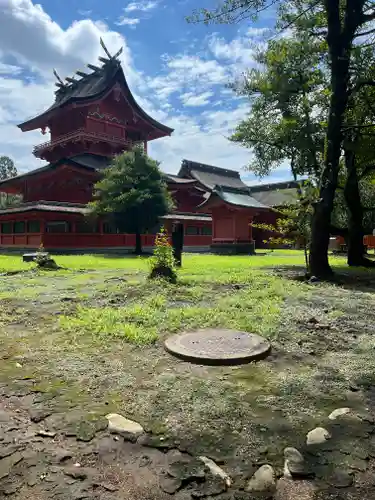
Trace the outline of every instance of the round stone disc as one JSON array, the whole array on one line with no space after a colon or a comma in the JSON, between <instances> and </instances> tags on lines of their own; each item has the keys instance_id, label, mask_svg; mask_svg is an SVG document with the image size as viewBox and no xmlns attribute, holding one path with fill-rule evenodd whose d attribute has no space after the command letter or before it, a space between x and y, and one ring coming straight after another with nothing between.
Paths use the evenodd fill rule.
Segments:
<instances>
[{"instance_id":1,"label":"round stone disc","mask_svg":"<svg viewBox=\"0 0 375 500\"><path fill-rule=\"evenodd\" d=\"M199 364L226 365L244 364L265 357L270 352L271 346L265 339L258 335L239 331L224 329L202 329L196 331L183 333L171 336L164 343L165 349L170 353L184 360Z\"/></svg>"}]
</instances>

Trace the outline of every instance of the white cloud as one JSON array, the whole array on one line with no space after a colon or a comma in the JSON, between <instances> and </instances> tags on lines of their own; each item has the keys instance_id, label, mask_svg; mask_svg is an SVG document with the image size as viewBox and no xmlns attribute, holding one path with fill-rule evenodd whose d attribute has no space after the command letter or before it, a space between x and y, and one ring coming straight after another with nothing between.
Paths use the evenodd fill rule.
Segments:
<instances>
[{"instance_id":1,"label":"white cloud","mask_svg":"<svg viewBox=\"0 0 375 500\"><path fill-rule=\"evenodd\" d=\"M145 0L147 1L134 2L130 2L123 10L126 12L143 11L143 12L151 10L157 7L159 3L159 1L151 0Z\"/></svg>"},{"instance_id":2,"label":"white cloud","mask_svg":"<svg viewBox=\"0 0 375 500\"><path fill-rule=\"evenodd\" d=\"M92 14L92 10L78 10L78 14L84 17L88 17L89 16Z\"/></svg>"},{"instance_id":3,"label":"white cloud","mask_svg":"<svg viewBox=\"0 0 375 500\"><path fill-rule=\"evenodd\" d=\"M37 4L33 4L31 0L0 0L0 45L2 53L12 55L22 64L44 76L50 75L54 66L64 76L81 67L88 62L94 62L102 52L98 40L102 35L109 50L115 52L121 45L125 48L121 59L127 68L131 65L131 56L124 37L117 33L109 30L105 24L87 19L73 22L65 31Z\"/></svg>"},{"instance_id":4,"label":"white cloud","mask_svg":"<svg viewBox=\"0 0 375 500\"><path fill-rule=\"evenodd\" d=\"M16 75L20 73L21 73L22 69L21 67L13 65L2 63L0 61L0 75Z\"/></svg>"},{"instance_id":5,"label":"white cloud","mask_svg":"<svg viewBox=\"0 0 375 500\"><path fill-rule=\"evenodd\" d=\"M196 94L192 92L188 92L184 94L181 95L180 98L184 106L191 107L204 106L210 103L210 97L211 97L215 94L211 91L207 91L199 95L196 95Z\"/></svg>"},{"instance_id":6,"label":"white cloud","mask_svg":"<svg viewBox=\"0 0 375 500\"><path fill-rule=\"evenodd\" d=\"M119 17L121 18L114 24L121 26L122 26L126 25L134 28L136 25L140 23L140 19L138 18L131 18L124 16L123 17Z\"/></svg>"}]
</instances>

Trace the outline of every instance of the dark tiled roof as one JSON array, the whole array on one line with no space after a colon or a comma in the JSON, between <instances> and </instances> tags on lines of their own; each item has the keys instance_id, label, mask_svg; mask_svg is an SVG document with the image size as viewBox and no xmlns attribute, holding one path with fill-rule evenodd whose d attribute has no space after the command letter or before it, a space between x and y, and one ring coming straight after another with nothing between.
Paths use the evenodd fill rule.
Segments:
<instances>
[{"instance_id":1,"label":"dark tiled roof","mask_svg":"<svg viewBox=\"0 0 375 500\"><path fill-rule=\"evenodd\" d=\"M260 202L253 197L251 195L250 189L246 186L243 188L236 188L225 186L215 186L210 195L200 206L201 207L205 206L209 202L211 198L217 196L227 203L231 205L247 208L253 208L265 210L269 210L270 207Z\"/></svg>"},{"instance_id":2,"label":"dark tiled roof","mask_svg":"<svg viewBox=\"0 0 375 500\"><path fill-rule=\"evenodd\" d=\"M0 215L5 214L20 213L30 211L42 211L59 212L80 214L85 215L89 213L89 211L85 205L79 204L68 203L51 201L42 201L34 202L24 203L17 206L8 208L0 211Z\"/></svg>"},{"instance_id":3,"label":"dark tiled roof","mask_svg":"<svg viewBox=\"0 0 375 500\"><path fill-rule=\"evenodd\" d=\"M167 181L179 184L192 184L196 183L196 180L194 179L188 179L179 177L176 175L164 173L164 176Z\"/></svg>"},{"instance_id":4,"label":"dark tiled roof","mask_svg":"<svg viewBox=\"0 0 375 500\"><path fill-rule=\"evenodd\" d=\"M286 181L284 182L274 183L255 186L251 186L250 189L252 197L262 203L271 207L275 207L280 206L287 204L293 203L296 201L298 193L297 194L297 189L300 184L296 181Z\"/></svg>"},{"instance_id":5,"label":"dark tiled roof","mask_svg":"<svg viewBox=\"0 0 375 500\"><path fill-rule=\"evenodd\" d=\"M108 165L110 161L107 157L86 153L84 154L78 155L68 158L63 158L56 163L48 164L36 169L24 173L11 178L5 179L0 181L0 185L7 184L22 178L27 177L38 174L44 171L56 168L60 165L65 164L71 164L86 168L92 170L100 170L104 168Z\"/></svg>"},{"instance_id":6,"label":"dark tiled roof","mask_svg":"<svg viewBox=\"0 0 375 500\"><path fill-rule=\"evenodd\" d=\"M110 59L105 62L102 67L98 68L91 73L72 83L65 85L56 92L55 102L44 112L18 125L23 131L32 130L41 126L46 126L54 111L73 103L88 103L102 97L117 83L121 86L128 102L132 108L138 115L152 126L160 131L165 135L170 135L174 130L151 118L138 104L135 100L130 90L120 63L117 59Z\"/></svg>"},{"instance_id":7,"label":"dark tiled roof","mask_svg":"<svg viewBox=\"0 0 375 500\"><path fill-rule=\"evenodd\" d=\"M69 158L69 160L82 166L90 168L97 170L101 170L105 168L110 164L111 160L110 158L103 156L87 153L77 155Z\"/></svg>"},{"instance_id":8,"label":"dark tiled roof","mask_svg":"<svg viewBox=\"0 0 375 500\"><path fill-rule=\"evenodd\" d=\"M178 176L181 177L189 177L195 179L208 189L211 190L217 185L239 188L245 188L247 187L240 178L239 172L191 161L187 160L183 160Z\"/></svg>"}]
</instances>

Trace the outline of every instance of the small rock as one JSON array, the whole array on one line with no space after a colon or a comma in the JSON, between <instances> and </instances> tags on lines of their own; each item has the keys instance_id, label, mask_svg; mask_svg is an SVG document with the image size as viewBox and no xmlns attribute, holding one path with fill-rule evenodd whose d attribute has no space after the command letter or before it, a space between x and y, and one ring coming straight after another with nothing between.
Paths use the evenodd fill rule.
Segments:
<instances>
[{"instance_id":1,"label":"small rock","mask_svg":"<svg viewBox=\"0 0 375 500\"><path fill-rule=\"evenodd\" d=\"M267 493L271 495L276 491L276 475L274 470L272 466L268 465L263 465L256 471L249 481L246 487L246 491L253 492L258 492Z\"/></svg>"},{"instance_id":2,"label":"small rock","mask_svg":"<svg viewBox=\"0 0 375 500\"><path fill-rule=\"evenodd\" d=\"M87 471L83 468L74 466L76 467L72 467L66 468L64 470L64 474L73 478L73 479L77 479L82 480L86 479L88 475Z\"/></svg>"},{"instance_id":3,"label":"small rock","mask_svg":"<svg viewBox=\"0 0 375 500\"><path fill-rule=\"evenodd\" d=\"M106 417L108 421L108 428L109 432L123 436L126 439L135 442L139 436L141 436L144 432L143 427L138 423L134 421L127 419L121 415L117 414L107 414Z\"/></svg>"},{"instance_id":4,"label":"small rock","mask_svg":"<svg viewBox=\"0 0 375 500\"><path fill-rule=\"evenodd\" d=\"M345 408L340 408L333 411L331 413L328 417L330 420L335 420L342 416L347 414L351 412L352 411L350 408L344 407Z\"/></svg>"},{"instance_id":5,"label":"small rock","mask_svg":"<svg viewBox=\"0 0 375 500\"><path fill-rule=\"evenodd\" d=\"M35 423L39 423L40 422L52 414L53 413L49 410L45 409L31 409L29 413L30 415L30 420Z\"/></svg>"},{"instance_id":6,"label":"small rock","mask_svg":"<svg viewBox=\"0 0 375 500\"><path fill-rule=\"evenodd\" d=\"M21 364L17 362L15 365L17 368L22 368L22 364Z\"/></svg>"},{"instance_id":7,"label":"small rock","mask_svg":"<svg viewBox=\"0 0 375 500\"><path fill-rule=\"evenodd\" d=\"M210 471L212 475L217 476L218 476L223 479L227 487L231 487L232 481L229 475L211 459L207 457L203 456L198 457L205 465Z\"/></svg>"},{"instance_id":8,"label":"small rock","mask_svg":"<svg viewBox=\"0 0 375 500\"><path fill-rule=\"evenodd\" d=\"M306 444L309 445L318 445L324 443L331 438L331 434L325 429L321 427L318 427L308 432L306 440Z\"/></svg>"},{"instance_id":9,"label":"small rock","mask_svg":"<svg viewBox=\"0 0 375 500\"><path fill-rule=\"evenodd\" d=\"M37 431L36 435L38 436L50 438L54 438L56 436L56 432L52 432L41 429L42 430Z\"/></svg>"},{"instance_id":10,"label":"small rock","mask_svg":"<svg viewBox=\"0 0 375 500\"><path fill-rule=\"evenodd\" d=\"M338 488L345 488L351 486L353 482L353 474L354 473L343 470L336 470L328 479L328 483L332 486Z\"/></svg>"},{"instance_id":11,"label":"small rock","mask_svg":"<svg viewBox=\"0 0 375 500\"><path fill-rule=\"evenodd\" d=\"M301 453L297 449L292 447L284 448L284 456L285 460L284 465L284 476L288 478L297 477L307 477L313 475L311 471L308 467Z\"/></svg>"},{"instance_id":12,"label":"small rock","mask_svg":"<svg viewBox=\"0 0 375 500\"><path fill-rule=\"evenodd\" d=\"M166 477L165 476L160 478L159 483L160 488L165 492L169 494L173 494L177 492L181 487L182 486L182 482L181 480L176 478Z\"/></svg>"}]
</instances>

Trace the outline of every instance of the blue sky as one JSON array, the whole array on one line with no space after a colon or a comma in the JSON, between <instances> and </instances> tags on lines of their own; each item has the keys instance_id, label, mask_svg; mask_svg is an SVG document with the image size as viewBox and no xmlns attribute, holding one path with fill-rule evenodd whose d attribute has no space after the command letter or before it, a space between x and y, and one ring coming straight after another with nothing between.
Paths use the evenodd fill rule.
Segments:
<instances>
[{"instance_id":1,"label":"blue sky","mask_svg":"<svg viewBox=\"0 0 375 500\"><path fill-rule=\"evenodd\" d=\"M175 130L173 136L152 142L149 151L150 155L162 162L163 171L176 172L183 158L241 171L251 158L251 151L232 144L226 138L250 109L245 99L240 99L225 86L254 65L254 49L271 35L274 21L273 12L268 12L255 23L246 20L239 25L193 25L186 22L185 17L202 4L210 8L216 4L216 0L113 0L106 2L95 0L43 0L38 4L30 0L0 0L0 153L12 156L21 172L42 165L31 153L33 145L47 140L38 132L21 133L15 125L48 107L53 101L54 81L51 68L56 68L63 78L90 63L95 63L102 50L98 42L101 36L111 52L124 47L121 61L131 89L138 102L150 114ZM261 181L277 181L290 178L288 165L284 164L270 177ZM253 175L243 169L242 178L251 183L257 181Z\"/></svg>"}]
</instances>

